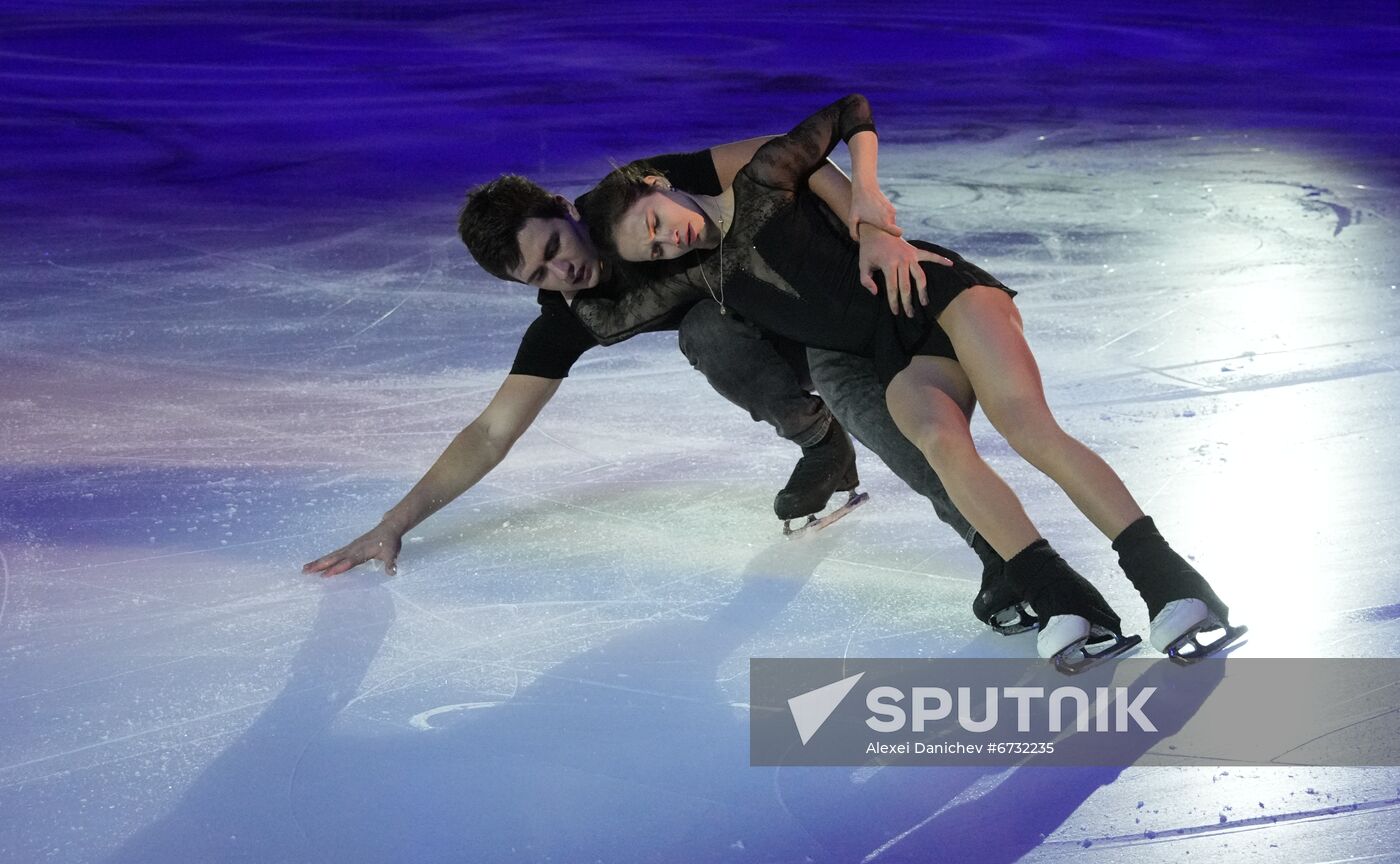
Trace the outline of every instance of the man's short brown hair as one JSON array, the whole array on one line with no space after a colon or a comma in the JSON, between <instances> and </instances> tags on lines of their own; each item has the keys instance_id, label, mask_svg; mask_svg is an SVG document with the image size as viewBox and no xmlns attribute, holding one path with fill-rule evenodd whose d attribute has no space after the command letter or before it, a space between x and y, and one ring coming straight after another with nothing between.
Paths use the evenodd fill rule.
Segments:
<instances>
[{"instance_id":1,"label":"man's short brown hair","mask_svg":"<svg viewBox=\"0 0 1400 864\"><path fill-rule=\"evenodd\" d=\"M527 220L533 218L568 218L570 214L566 204L531 180L516 174L504 174L496 179L470 189L459 213L458 230L465 245L481 267L499 279L517 281L510 273L520 266L523 257L517 236Z\"/></svg>"}]
</instances>

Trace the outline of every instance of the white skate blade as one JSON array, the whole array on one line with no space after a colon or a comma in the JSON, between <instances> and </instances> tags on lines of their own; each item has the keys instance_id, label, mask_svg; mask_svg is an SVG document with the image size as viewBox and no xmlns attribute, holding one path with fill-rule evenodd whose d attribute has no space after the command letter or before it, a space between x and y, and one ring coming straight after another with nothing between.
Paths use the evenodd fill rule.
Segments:
<instances>
[{"instance_id":1,"label":"white skate blade","mask_svg":"<svg viewBox=\"0 0 1400 864\"><path fill-rule=\"evenodd\" d=\"M1168 602L1152 621L1150 629L1150 642L1157 651L1167 654L1170 646L1202 628L1211 616L1207 606L1202 600L1192 598Z\"/></svg>"},{"instance_id":2,"label":"white skate blade","mask_svg":"<svg viewBox=\"0 0 1400 864\"><path fill-rule=\"evenodd\" d=\"M1131 650L1141 643L1141 636L1120 637L1101 627L1093 627L1082 616L1060 615L1049 619L1037 638L1037 647L1042 658L1050 659L1057 670L1066 675L1075 675ZM1091 638L1104 647L1091 651L1089 642ZM1062 646L1056 651L1052 651L1057 645Z\"/></svg>"},{"instance_id":3,"label":"white skate blade","mask_svg":"<svg viewBox=\"0 0 1400 864\"><path fill-rule=\"evenodd\" d=\"M1246 626L1235 627L1219 620L1200 599L1188 598L1168 603L1153 620L1151 626L1151 643L1155 649L1165 654L1175 663L1187 665L1217 653L1234 643L1248 631ZM1202 641L1201 635L1216 632L1220 634L1208 641Z\"/></svg>"},{"instance_id":4,"label":"white skate blade","mask_svg":"<svg viewBox=\"0 0 1400 864\"><path fill-rule=\"evenodd\" d=\"M870 499L868 493L851 491L845 504L825 515L820 517L813 515L807 517L807 522L796 529L791 527L791 520L784 520L783 532L785 536L791 539L820 531L843 518L855 509Z\"/></svg>"},{"instance_id":5,"label":"white skate blade","mask_svg":"<svg viewBox=\"0 0 1400 864\"><path fill-rule=\"evenodd\" d=\"M1090 635L1090 625L1087 619L1076 615L1058 615L1048 619L1037 636L1037 649L1041 659L1051 659L1071 648L1084 643Z\"/></svg>"}]
</instances>

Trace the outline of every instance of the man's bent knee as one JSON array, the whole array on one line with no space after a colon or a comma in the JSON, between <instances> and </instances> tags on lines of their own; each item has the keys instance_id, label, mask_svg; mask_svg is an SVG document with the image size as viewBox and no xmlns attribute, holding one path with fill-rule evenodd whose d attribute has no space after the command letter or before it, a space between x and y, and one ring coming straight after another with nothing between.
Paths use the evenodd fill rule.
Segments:
<instances>
[{"instance_id":1,"label":"man's bent knee","mask_svg":"<svg viewBox=\"0 0 1400 864\"><path fill-rule=\"evenodd\" d=\"M747 350L746 340L761 339L761 335L752 325L721 313L717 304L704 302L695 304L687 313L678 326L678 343L681 351L695 369L713 365L731 352Z\"/></svg>"}]
</instances>

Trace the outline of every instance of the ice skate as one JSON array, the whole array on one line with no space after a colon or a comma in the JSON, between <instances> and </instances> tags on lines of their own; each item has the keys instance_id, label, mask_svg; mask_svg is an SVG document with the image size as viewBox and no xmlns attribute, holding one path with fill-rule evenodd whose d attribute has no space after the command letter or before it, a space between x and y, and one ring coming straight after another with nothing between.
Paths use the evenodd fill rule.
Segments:
<instances>
[{"instance_id":1,"label":"ice skate","mask_svg":"<svg viewBox=\"0 0 1400 864\"><path fill-rule=\"evenodd\" d=\"M1038 622L1021 595L1010 587L1004 575L1005 562L979 534L972 541L973 548L983 562L981 585L972 605L974 616L1001 635L1015 635L1035 628Z\"/></svg>"},{"instance_id":2,"label":"ice skate","mask_svg":"<svg viewBox=\"0 0 1400 864\"><path fill-rule=\"evenodd\" d=\"M850 491L846 502L842 505L819 517L815 515L809 515L806 522L794 528L788 520L784 522L784 536L791 538L795 538L822 530L837 521L843 518L855 509L869 500L869 494L861 492Z\"/></svg>"},{"instance_id":3,"label":"ice skate","mask_svg":"<svg viewBox=\"0 0 1400 864\"><path fill-rule=\"evenodd\" d=\"M783 521L785 535L791 537L820 530L837 521L868 500L868 495L855 491L859 481L853 446L841 425L833 418L826 434L818 443L803 448L803 454L794 468L786 486L774 498L774 512ZM850 492L845 503L825 515L819 515L836 491ZM803 521L801 525L794 527L792 522Z\"/></svg>"},{"instance_id":4,"label":"ice skate","mask_svg":"<svg viewBox=\"0 0 1400 864\"><path fill-rule=\"evenodd\" d=\"M1216 595L1202 575L1166 543L1150 517L1144 516L1126 528L1113 543L1123 570L1146 603L1151 621L1150 642L1154 648L1179 664L1190 664L1217 653L1234 643L1247 632L1247 627L1229 625L1228 608Z\"/></svg>"},{"instance_id":5,"label":"ice skate","mask_svg":"<svg viewBox=\"0 0 1400 864\"><path fill-rule=\"evenodd\" d=\"M1058 671L1070 675L1084 671L1108 659L1122 655L1141 643L1141 636L1123 637L1120 620L1099 592L1063 560L1044 538L1036 541L1008 561L1005 570L1006 581L1012 591L1019 593L1034 611L1038 619L1037 649L1040 656L1051 661Z\"/></svg>"}]
</instances>

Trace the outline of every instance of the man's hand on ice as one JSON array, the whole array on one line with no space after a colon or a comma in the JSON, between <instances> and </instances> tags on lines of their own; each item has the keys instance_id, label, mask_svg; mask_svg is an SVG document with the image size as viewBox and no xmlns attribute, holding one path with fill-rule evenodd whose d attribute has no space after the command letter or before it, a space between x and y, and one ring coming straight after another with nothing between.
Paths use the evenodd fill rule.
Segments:
<instances>
[{"instance_id":1,"label":"man's hand on ice","mask_svg":"<svg viewBox=\"0 0 1400 864\"><path fill-rule=\"evenodd\" d=\"M368 560L378 560L383 562L385 572L392 577L396 572L396 559L401 549L401 533L383 523L341 548L303 566L303 573L318 573L323 577L339 575Z\"/></svg>"}]
</instances>

